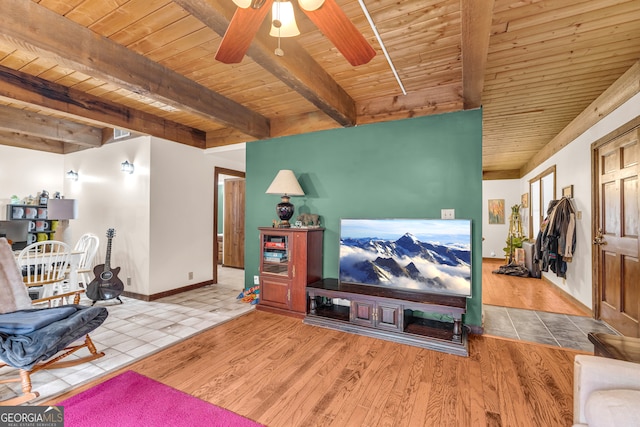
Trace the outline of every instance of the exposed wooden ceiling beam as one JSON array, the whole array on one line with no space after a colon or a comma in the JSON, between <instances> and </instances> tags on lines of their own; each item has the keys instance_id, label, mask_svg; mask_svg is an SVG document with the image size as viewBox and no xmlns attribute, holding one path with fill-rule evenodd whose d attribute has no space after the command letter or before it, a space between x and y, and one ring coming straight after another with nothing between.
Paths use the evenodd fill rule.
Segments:
<instances>
[{"instance_id":1,"label":"exposed wooden ceiling beam","mask_svg":"<svg viewBox=\"0 0 640 427\"><path fill-rule=\"evenodd\" d=\"M482 104L482 96L489 43L494 5L494 0L461 0L462 55L462 66L464 109L479 108Z\"/></svg>"},{"instance_id":2,"label":"exposed wooden ceiling beam","mask_svg":"<svg viewBox=\"0 0 640 427\"><path fill-rule=\"evenodd\" d=\"M489 171L483 170L482 175L482 180L493 180L516 179L520 179L520 171L516 169L517 170L507 170Z\"/></svg>"},{"instance_id":3,"label":"exposed wooden ceiling beam","mask_svg":"<svg viewBox=\"0 0 640 427\"><path fill-rule=\"evenodd\" d=\"M205 148L205 133L196 129L158 117L154 115L118 104L110 102L89 94L35 77L25 73L0 66L0 96L21 103L36 106L47 111L62 113L71 117L87 120L99 126L112 126L146 134L200 148Z\"/></svg>"},{"instance_id":4,"label":"exposed wooden ceiling beam","mask_svg":"<svg viewBox=\"0 0 640 427\"><path fill-rule=\"evenodd\" d=\"M371 99L358 103L358 124L375 123L382 117L395 120L401 119L461 110L463 105L462 93L462 89L459 84L455 84L442 85L408 93L406 96L390 96Z\"/></svg>"},{"instance_id":5,"label":"exposed wooden ceiling beam","mask_svg":"<svg viewBox=\"0 0 640 427\"><path fill-rule=\"evenodd\" d=\"M279 57L274 54L274 38L267 35L265 31L258 31L246 55L292 89L297 92L342 126L354 126L356 122L356 103L344 90L298 43L291 39L282 39L285 56ZM223 36L236 9L233 2L226 0L173 0L178 4L221 36ZM270 24L267 19L262 27Z\"/></svg>"},{"instance_id":6,"label":"exposed wooden ceiling beam","mask_svg":"<svg viewBox=\"0 0 640 427\"><path fill-rule=\"evenodd\" d=\"M0 144L10 146L21 148L30 149L58 154L66 154L65 143L61 141L57 141L44 138L36 137L29 135L25 135L15 132L0 131Z\"/></svg>"},{"instance_id":7,"label":"exposed wooden ceiling beam","mask_svg":"<svg viewBox=\"0 0 640 427\"><path fill-rule=\"evenodd\" d=\"M211 148L229 145L246 142L249 142L244 135L239 132L235 130L226 128L212 132L207 132L206 139L206 148Z\"/></svg>"},{"instance_id":8,"label":"exposed wooden ceiling beam","mask_svg":"<svg viewBox=\"0 0 640 427\"><path fill-rule=\"evenodd\" d=\"M338 124L325 115L318 111L317 111L297 115L293 115L276 119L272 119L271 123L273 136L287 136L338 128Z\"/></svg>"},{"instance_id":9,"label":"exposed wooden ceiling beam","mask_svg":"<svg viewBox=\"0 0 640 427\"><path fill-rule=\"evenodd\" d=\"M92 147L100 147L102 140L102 129L58 118L40 114L25 110L18 109L7 106L0 105L0 130L8 132L12 131L17 133L51 140L72 143Z\"/></svg>"},{"instance_id":10,"label":"exposed wooden ceiling beam","mask_svg":"<svg viewBox=\"0 0 640 427\"><path fill-rule=\"evenodd\" d=\"M30 0L0 0L0 8L4 11L0 16L0 35L9 43L42 56L56 59L61 63L92 76L175 107L221 123L257 138L268 138L270 134L269 120L257 113L129 49L95 33L88 29ZM24 25L24 17L29 17L29 25Z\"/></svg>"}]
</instances>

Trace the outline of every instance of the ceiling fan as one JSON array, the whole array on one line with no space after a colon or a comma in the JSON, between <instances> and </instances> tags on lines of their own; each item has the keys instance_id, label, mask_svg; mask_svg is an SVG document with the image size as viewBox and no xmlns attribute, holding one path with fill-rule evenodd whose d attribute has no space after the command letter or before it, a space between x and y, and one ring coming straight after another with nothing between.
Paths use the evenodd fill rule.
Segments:
<instances>
[{"instance_id":1,"label":"ceiling fan","mask_svg":"<svg viewBox=\"0 0 640 427\"><path fill-rule=\"evenodd\" d=\"M307 17L317 26L353 66L366 64L376 55L375 51L334 0L298 0L298 4ZM216 54L215 59L226 64L241 62L254 37L274 2L274 0L233 0L238 7L231 20ZM273 23L276 28L280 25L280 21L274 17ZM275 53L280 56L283 52L277 48Z\"/></svg>"}]
</instances>

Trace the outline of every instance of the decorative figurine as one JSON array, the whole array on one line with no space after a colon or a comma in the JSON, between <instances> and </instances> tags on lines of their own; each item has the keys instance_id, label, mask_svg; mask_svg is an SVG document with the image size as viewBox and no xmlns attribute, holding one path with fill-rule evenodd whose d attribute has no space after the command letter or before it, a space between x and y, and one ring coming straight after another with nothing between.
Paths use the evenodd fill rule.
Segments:
<instances>
[{"instance_id":1,"label":"decorative figurine","mask_svg":"<svg viewBox=\"0 0 640 427\"><path fill-rule=\"evenodd\" d=\"M319 227L320 223L320 218L318 214L312 214L302 213L297 217L297 221L295 222L300 222L302 226L311 227L316 228L314 227Z\"/></svg>"}]
</instances>

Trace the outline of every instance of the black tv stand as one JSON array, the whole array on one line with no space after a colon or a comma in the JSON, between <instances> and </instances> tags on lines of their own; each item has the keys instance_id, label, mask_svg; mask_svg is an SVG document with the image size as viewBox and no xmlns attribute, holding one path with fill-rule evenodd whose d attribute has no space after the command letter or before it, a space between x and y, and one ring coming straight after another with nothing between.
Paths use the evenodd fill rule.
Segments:
<instances>
[{"instance_id":1,"label":"black tv stand","mask_svg":"<svg viewBox=\"0 0 640 427\"><path fill-rule=\"evenodd\" d=\"M335 279L323 279L306 286L309 303L309 309L303 323L374 337L462 356L468 356L468 348L466 331L462 326L462 316L466 311L466 297L432 294L349 283L342 283ZM436 313L453 317L453 322L443 322L424 318L417 313ZM334 299L344 300L344 304L335 303Z\"/></svg>"}]
</instances>

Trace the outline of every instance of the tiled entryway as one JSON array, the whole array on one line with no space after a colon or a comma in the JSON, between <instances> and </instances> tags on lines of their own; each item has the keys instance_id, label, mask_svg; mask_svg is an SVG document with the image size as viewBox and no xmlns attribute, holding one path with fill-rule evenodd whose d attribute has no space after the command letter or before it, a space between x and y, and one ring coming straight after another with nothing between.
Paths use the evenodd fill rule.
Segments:
<instances>
[{"instance_id":1,"label":"tiled entryway","mask_svg":"<svg viewBox=\"0 0 640 427\"><path fill-rule=\"evenodd\" d=\"M593 345L587 338L588 332L600 332L618 334L605 323L589 317L560 314L489 305L484 304L484 333L490 335L533 342L585 351L593 353Z\"/></svg>"},{"instance_id":2,"label":"tiled entryway","mask_svg":"<svg viewBox=\"0 0 640 427\"><path fill-rule=\"evenodd\" d=\"M97 349L104 352L105 356L94 361L69 368L37 372L32 376L33 390L40 392L40 398L27 404L33 405L129 364L137 359L147 356L197 333L251 311L255 307L236 298L244 287L244 271L230 268L220 268L219 273L218 284L208 286L150 302L146 302L130 298L120 297L125 303L121 304L115 300L95 303L109 308L109 318L90 335ZM19 383L0 385L0 400L12 397L21 388ZM3 368L0 372L0 380L9 377L8 372L16 372L11 368ZM89 306L93 302L84 297L80 304ZM81 356L87 354L83 348Z\"/></svg>"}]
</instances>

